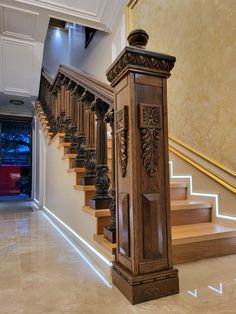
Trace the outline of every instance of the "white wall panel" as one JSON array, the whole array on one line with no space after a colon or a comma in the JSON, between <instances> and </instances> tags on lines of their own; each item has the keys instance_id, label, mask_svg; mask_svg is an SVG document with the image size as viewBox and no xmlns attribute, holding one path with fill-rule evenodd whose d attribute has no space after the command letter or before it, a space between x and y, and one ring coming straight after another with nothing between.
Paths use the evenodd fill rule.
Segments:
<instances>
[{"instance_id":1,"label":"white wall panel","mask_svg":"<svg viewBox=\"0 0 236 314\"><path fill-rule=\"evenodd\" d=\"M14 95L30 96L32 88L33 60L33 44L25 43L21 41L14 40L10 40L7 38L3 38L3 76L4 92L9 94L10 93Z\"/></svg>"},{"instance_id":2,"label":"white wall panel","mask_svg":"<svg viewBox=\"0 0 236 314\"><path fill-rule=\"evenodd\" d=\"M9 6L3 5L1 7L1 18L2 16L1 23L2 33L5 35L10 36L14 36L25 39L34 40L35 29L37 16L38 16L38 13Z\"/></svg>"}]
</instances>

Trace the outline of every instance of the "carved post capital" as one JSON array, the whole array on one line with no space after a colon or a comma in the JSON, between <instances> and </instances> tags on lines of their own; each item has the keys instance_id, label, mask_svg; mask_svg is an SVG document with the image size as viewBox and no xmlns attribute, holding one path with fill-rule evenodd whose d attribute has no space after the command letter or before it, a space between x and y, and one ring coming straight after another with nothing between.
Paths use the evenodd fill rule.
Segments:
<instances>
[{"instance_id":1,"label":"carved post capital","mask_svg":"<svg viewBox=\"0 0 236 314\"><path fill-rule=\"evenodd\" d=\"M99 120L103 120L105 116L106 115L109 108L109 104L105 102L99 98L95 98L97 99L91 104L91 110L96 112L95 113L98 121Z\"/></svg>"},{"instance_id":2,"label":"carved post capital","mask_svg":"<svg viewBox=\"0 0 236 314\"><path fill-rule=\"evenodd\" d=\"M87 90L85 90L81 98L85 106L85 109L89 109L95 98L94 94L93 94Z\"/></svg>"},{"instance_id":3,"label":"carved post capital","mask_svg":"<svg viewBox=\"0 0 236 314\"><path fill-rule=\"evenodd\" d=\"M116 81L120 80L127 72L133 69L137 72L141 70L142 73L151 71L154 74L158 74L163 77L167 77L170 76L170 72L174 66L176 59L175 57L168 55L145 50L140 48L144 48L148 39L148 36L145 31L141 30L137 30L130 33L128 37L129 42L132 46L125 47L117 59L111 65L106 72L107 78L113 87Z\"/></svg>"},{"instance_id":4,"label":"carved post capital","mask_svg":"<svg viewBox=\"0 0 236 314\"><path fill-rule=\"evenodd\" d=\"M79 100L80 100L85 90L81 85L76 85L74 88L73 93L76 99Z\"/></svg>"}]
</instances>

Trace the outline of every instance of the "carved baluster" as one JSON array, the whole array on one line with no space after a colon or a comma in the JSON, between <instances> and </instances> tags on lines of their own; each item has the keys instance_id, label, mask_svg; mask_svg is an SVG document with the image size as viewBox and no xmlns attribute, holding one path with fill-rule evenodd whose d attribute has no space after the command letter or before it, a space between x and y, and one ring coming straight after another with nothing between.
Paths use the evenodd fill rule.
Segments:
<instances>
[{"instance_id":1,"label":"carved baluster","mask_svg":"<svg viewBox=\"0 0 236 314\"><path fill-rule=\"evenodd\" d=\"M66 116L65 109L65 85L67 81L67 79L68 78L64 77L61 82L61 86L59 96L60 94L60 115L58 121L58 132L63 133L65 132L65 114Z\"/></svg>"},{"instance_id":2,"label":"carved baluster","mask_svg":"<svg viewBox=\"0 0 236 314\"><path fill-rule=\"evenodd\" d=\"M109 208L111 197L109 194L110 180L108 176L107 155L107 125L105 120L105 116L109 108L109 105L103 101L101 99L97 98L93 105L91 109L95 111L96 117L97 126L96 139L96 159L97 163L96 168L96 182L95 184L96 188L95 197L91 198L89 204L91 208L98 209Z\"/></svg>"},{"instance_id":3,"label":"carved baluster","mask_svg":"<svg viewBox=\"0 0 236 314\"><path fill-rule=\"evenodd\" d=\"M68 79L66 80L65 89L65 99L64 97L65 105L65 120L64 118L65 124L65 135L64 142L68 143L69 141L70 143L70 129L71 125L70 108L70 87L72 83L72 81Z\"/></svg>"},{"instance_id":4,"label":"carved baluster","mask_svg":"<svg viewBox=\"0 0 236 314\"><path fill-rule=\"evenodd\" d=\"M94 111L91 110L91 106L93 109L93 105L92 102L94 101L95 97L92 93L88 92L86 92L86 93L83 97L85 108L85 133L86 141L85 156L86 154L85 161L85 165L86 173L81 179L80 183L83 185L93 185L95 184L96 174L96 168L95 170L96 162L96 157L95 136L95 116Z\"/></svg>"},{"instance_id":5,"label":"carved baluster","mask_svg":"<svg viewBox=\"0 0 236 314\"><path fill-rule=\"evenodd\" d=\"M77 103L76 98L77 93L78 85L76 85L71 92L71 116L72 120L70 130L70 142L71 144L69 148L68 146L67 153L70 154L76 153L77 141L77 126L78 120L77 122L78 116L78 107Z\"/></svg>"},{"instance_id":6,"label":"carved baluster","mask_svg":"<svg viewBox=\"0 0 236 314\"><path fill-rule=\"evenodd\" d=\"M106 123L110 123L111 128L112 142L112 189L110 194L111 198L110 206L109 207L111 215L111 220L110 224L105 227L104 230L104 237L110 241L110 242L115 243L116 241L116 200L115 179L115 146L114 125L114 110L113 110L107 115L106 119Z\"/></svg>"},{"instance_id":7,"label":"carved baluster","mask_svg":"<svg viewBox=\"0 0 236 314\"><path fill-rule=\"evenodd\" d=\"M82 99L82 95L83 95L85 91L83 87L82 86L78 86L76 92L77 103L78 109L77 131L77 137L76 135L77 140L76 151L77 155L75 159L76 160L73 160L72 166L75 168L80 167L84 167L85 155L85 133L84 114L84 104Z\"/></svg>"}]
</instances>

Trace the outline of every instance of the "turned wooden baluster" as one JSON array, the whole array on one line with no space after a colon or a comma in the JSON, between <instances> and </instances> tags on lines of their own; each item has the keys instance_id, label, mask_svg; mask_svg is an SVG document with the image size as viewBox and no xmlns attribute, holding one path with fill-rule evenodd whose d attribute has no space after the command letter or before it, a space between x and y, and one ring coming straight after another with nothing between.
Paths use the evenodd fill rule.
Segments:
<instances>
[{"instance_id":1,"label":"turned wooden baluster","mask_svg":"<svg viewBox=\"0 0 236 314\"><path fill-rule=\"evenodd\" d=\"M57 95L54 88L53 87L51 91L52 95L52 116L51 125L51 129L53 133L53 137L57 132L57 123L56 119L57 115Z\"/></svg>"},{"instance_id":2,"label":"turned wooden baluster","mask_svg":"<svg viewBox=\"0 0 236 314\"><path fill-rule=\"evenodd\" d=\"M54 88L53 90L56 96L56 103L55 118L56 122L55 123L55 133L59 132L60 117L61 99L61 88L60 83L61 85L61 80L62 76L60 72L55 83Z\"/></svg>"},{"instance_id":3,"label":"turned wooden baluster","mask_svg":"<svg viewBox=\"0 0 236 314\"><path fill-rule=\"evenodd\" d=\"M110 194L111 198L110 206L109 207L111 215L111 220L110 224L105 227L104 230L104 237L110 241L110 242L115 243L116 241L116 200L115 179L115 146L114 125L114 110L113 110L109 112L110 113L106 116L106 120L110 125L111 129L112 141L112 189Z\"/></svg>"},{"instance_id":4,"label":"turned wooden baluster","mask_svg":"<svg viewBox=\"0 0 236 314\"><path fill-rule=\"evenodd\" d=\"M71 102L70 104L71 97L71 93L70 89L73 83L71 80L67 79L65 87L65 135L64 142L68 143L69 141L70 143L70 137L71 119L70 109Z\"/></svg>"},{"instance_id":5,"label":"turned wooden baluster","mask_svg":"<svg viewBox=\"0 0 236 314\"><path fill-rule=\"evenodd\" d=\"M72 164L73 168L82 167L84 167L85 153L85 133L84 114L84 104L82 98L83 93L84 95L85 89L81 86L80 85L77 87L76 94L78 110L77 129L76 142L77 140L76 151L77 155Z\"/></svg>"},{"instance_id":6,"label":"turned wooden baluster","mask_svg":"<svg viewBox=\"0 0 236 314\"><path fill-rule=\"evenodd\" d=\"M91 110L91 106L93 107L92 101L93 102L95 98L93 94L87 91L83 97L85 108L85 135L86 139L85 156L86 154L85 161L85 167L86 171L85 175L81 178L81 182L80 180L81 185L93 185L95 184L96 174L96 168L95 170L96 162L96 157L95 136L95 116L94 111Z\"/></svg>"},{"instance_id":7,"label":"turned wooden baluster","mask_svg":"<svg viewBox=\"0 0 236 314\"><path fill-rule=\"evenodd\" d=\"M65 86L68 80L66 77L62 77L61 83L60 94L60 114L58 122L58 132L63 133L65 132L65 114L66 116L65 107Z\"/></svg>"},{"instance_id":8,"label":"turned wooden baluster","mask_svg":"<svg viewBox=\"0 0 236 314\"><path fill-rule=\"evenodd\" d=\"M75 86L71 92L71 116L72 122L71 120L70 135L70 147L68 147L67 152L68 154L72 154L76 153L77 141L77 126L78 120L77 122L78 116L78 107L76 97L78 85L75 85Z\"/></svg>"},{"instance_id":9,"label":"turned wooden baluster","mask_svg":"<svg viewBox=\"0 0 236 314\"><path fill-rule=\"evenodd\" d=\"M109 194L110 180L108 176L107 155L107 124L105 120L105 117L107 113L109 108L109 104L98 98L92 105L90 109L95 111L96 117L97 126L96 139L96 163L97 161L96 169L96 181L95 185L96 187L96 191L94 197L90 199L89 203L90 207L96 209L100 209L109 208L111 197Z\"/></svg>"}]
</instances>

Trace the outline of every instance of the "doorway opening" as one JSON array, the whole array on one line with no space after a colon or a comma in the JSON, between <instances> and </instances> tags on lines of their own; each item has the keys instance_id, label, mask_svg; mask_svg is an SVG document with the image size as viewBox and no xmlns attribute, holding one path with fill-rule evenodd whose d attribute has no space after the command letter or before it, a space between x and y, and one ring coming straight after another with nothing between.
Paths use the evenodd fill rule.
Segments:
<instances>
[{"instance_id":1,"label":"doorway opening","mask_svg":"<svg viewBox=\"0 0 236 314\"><path fill-rule=\"evenodd\" d=\"M32 118L28 118L1 116L0 119L0 200L12 200L27 199L31 197L32 166Z\"/></svg>"}]
</instances>

